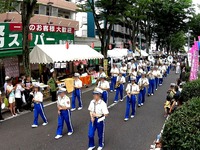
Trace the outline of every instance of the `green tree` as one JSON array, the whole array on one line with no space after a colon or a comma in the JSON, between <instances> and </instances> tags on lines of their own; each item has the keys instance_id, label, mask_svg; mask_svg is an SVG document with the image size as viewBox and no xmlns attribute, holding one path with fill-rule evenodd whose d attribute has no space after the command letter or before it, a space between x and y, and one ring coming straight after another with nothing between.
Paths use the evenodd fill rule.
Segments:
<instances>
[{"instance_id":1,"label":"green tree","mask_svg":"<svg viewBox=\"0 0 200 150\"><path fill-rule=\"evenodd\" d=\"M94 21L96 26L99 39L101 43L101 53L105 56L103 57L107 58L107 52L110 42L111 32L114 24L120 21L122 17L122 15L121 15L124 8L122 4L123 2L123 0L96 0L98 1L93 0L89 0L84 4L79 5L79 10L77 11L87 12L91 12L93 13Z\"/></svg>"},{"instance_id":2,"label":"green tree","mask_svg":"<svg viewBox=\"0 0 200 150\"><path fill-rule=\"evenodd\" d=\"M184 45L186 44L186 40L185 33L182 31L180 31L174 34L172 34L171 39L171 50L172 52L176 52L176 53L182 50L183 48L184 50Z\"/></svg>"},{"instance_id":3,"label":"green tree","mask_svg":"<svg viewBox=\"0 0 200 150\"><path fill-rule=\"evenodd\" d=\"M29 43L28 39L29 29L30 20L33 15L33 13L34 9L37 4L37 0L4 0L0 0L0 3L1 13L4 12L11 10L15 10L15 5L21 3L22 8L21 12L17 12L21 15L22 21L21 19L22 25L22 33L23 37L22 41L23 45L22 49L23 51L23 64L26 76L31 74L30 64L29 55L30 50L29 49Z\"/></svg>"},{"instance_id":4,"label":"green tree","mask_svg":"<svg viewBox=\"0 0 200 150\"><path fill-rule=\"evenodd\" d=\"M189 23L188 22L188 27L191 31L192 29L192 34L196 39L200 34L200 14L194 14L191 19Z\"/></svg>"}]
</instances>

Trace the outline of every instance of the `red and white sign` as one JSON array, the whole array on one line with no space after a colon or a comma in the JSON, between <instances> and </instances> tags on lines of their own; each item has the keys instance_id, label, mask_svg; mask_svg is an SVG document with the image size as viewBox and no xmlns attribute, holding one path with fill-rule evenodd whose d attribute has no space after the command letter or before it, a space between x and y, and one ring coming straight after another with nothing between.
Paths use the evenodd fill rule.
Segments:
<instances>
[{"instance_id":1,"label":"red and white sign","mask_svg":"<svg viewBox=\"0 0 200 150\"><path fill-rule=\"evenodd\" d=\"M29 31L34 32L52 32L67 33L74 34L74 30L75 32L74 28L66 27L62 26L58 26L43 24L30 24L29 27ZM9 26L10 31L22 31L22 24L20 23L10 23Z\"/></svg>"}]
</instances>

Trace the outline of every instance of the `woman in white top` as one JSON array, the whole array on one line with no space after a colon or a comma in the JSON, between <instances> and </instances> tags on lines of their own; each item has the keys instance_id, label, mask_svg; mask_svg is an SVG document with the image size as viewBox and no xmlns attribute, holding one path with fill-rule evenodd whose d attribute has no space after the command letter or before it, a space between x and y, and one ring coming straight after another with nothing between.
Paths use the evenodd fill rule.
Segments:
<instances>
[{"instance_id":1,"label":"woman in white top","mask_svg":"<svg viewBox=\"0 0 200 150\"><path fill-rule=\"evenodd\" d=\"M17 109L17 112L20 113L21 112L22 100L22 94L21 94L23 90L24 92L24 88L22 86L22 80L20 79L19 78L18 83L16 86L15 93L15 97Z\"/></svg>"},{"instance_id":2,"label":"woman in white top","mask_svg":"<svg viewBox=\"0 0 200 150\"><path fill-rule=\"evenodd\" d=\"M72 135L73 133L73 129L71 119L71 114L70 110L71 106L69 97L65 94L66 90L65 88L60 88L57 93L58 93L57 107L58 109L58 125L55 139L58 139L62 137L62 134L64 122L65 120L68 130L68 135Z\"/></svg>"},{"instance_id":3,"label":"woman in white top","mask_svg":"<svg viewBox=\"0 0 200 150\"><path fill-rule=\"evenodd\" d=\"M15 87L13 87L12 83L12 79L11 79L7 81L6 92L6 94L8 98L9 104L9 108L12 116L16 116L17 115L15 111L15 94L14 93Z\"/></svg>"},{"instance_id":4,"label":"woman in white top","mask_svg":"<svg viewBox=\"0 0 200 150\"><path fill-rule=\"evenodd\" d=\"M41 125L46 126L48 123L46 116L44 112L43 101L43 94L39 91L39 87L38 85L34 85L34 93L30 93L33 94L34 110L34 121L32 127L33 128L37 128L38 126L38 116L40 115L42 119L45 122Z\"/></svg>"}]
</instances>

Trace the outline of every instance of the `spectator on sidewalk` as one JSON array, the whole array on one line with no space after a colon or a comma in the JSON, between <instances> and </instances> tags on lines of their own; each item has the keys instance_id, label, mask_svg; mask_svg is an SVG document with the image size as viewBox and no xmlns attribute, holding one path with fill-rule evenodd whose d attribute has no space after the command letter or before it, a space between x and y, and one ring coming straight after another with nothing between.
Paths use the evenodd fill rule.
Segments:
<instances>
[{"instance_id":1,"label":"spectator on sidewalk","mask_svg":"<svg viewBox=\"0 0 200 150\"><path fill-rule=\"evenodd\" d=\"M47 84L49 76L49 75L48 71L46 67L44 67L43 72L41 75L41 83Z\"/></svg>"},{"instance_id":2,"label":"spectator on sidewalk","mask_svg":"<svg viewBox=\"0 0 200 150\"><path fill-rule=\"evenodd\" d=\"M6 94L7 96L5 97L8 97L9 104L9 108L12 116L16 116L15 107L15 94L14 93L15 87L13 87L12 83L12 79L10 78L7 82L6 90Z\"/></svg>"},{"instance_id":3,"label":"spectator on sidewalk","mask_svg":"<svg viewBox=\"0 0 200 150\"><path fill-rule=\"evenodd\" d=\"M57 88L56 77L56 73L52 70L50 70L54 72L51 73L51 78L49 79L47 83L50 88L50 92L52 97L52 102L56 101L57 94L56 96Z\"/></svg>"},{"instance_id":4,"label":"spectator on sidewalk","mask_svg":"<svg viewBox=\"0 0 200 150\"><path fill-rule=\"evenodd\" d=\"M32 101L32 96L30 96L30 93L32 90L33 85L32 84L31 77L29 76L28 75L24 81L24 86L25 92L24 90L25 97L27 104L26 109L28 109L32 111L31 105Z\"/></svg>"},{"instance_id":5,"label":"spectator on sidewalk","mask_svg":"<svg viewBox=\"0 0 200 150\"><path fill-rule=\"evenodd\" d=\"M1 106L3 103L2 92L0 90L0 121L4 120L4 118L2 116L1 110Z\"/></svg>"},{"instance_id":6,"label":"spectator on sidewalk","mask_svg":"<svg viewBox=\"0 0 200 150\"><path fill-rule=\"evenodd\" d=\"M172 113L175 109L176 111L176 109L179 105L180 94L181 94L179 90L179 87L177 85L174 87L175 95L174 93L172 104L170 109L170 113Z\"/></svg>"},{"instance_id":7,"label":"spectator on sidewalk","mask_svg":"<svg viewBox=\"0 0 200 150\"><path fill-rule=\"evenodd\" d=\"M6 93L7 81L11 78L8 76L5 77L4 89L4 93Z\"/></svg>"},{"instance_id":8,"label":"spectator on sidewalk","mask_svg":"<svg viewBox=\"0 0 200 150\"><path fill-rule=\"evenodd\" d=\"M15 95L16 105L17 107L16 108L18 113L19 113L23 110L21 110L22 106L22 93L24 90L24 88L22 86L22 81L23 80L19 79L17 85L16 84Z\"/></svg>"}]
</instances>

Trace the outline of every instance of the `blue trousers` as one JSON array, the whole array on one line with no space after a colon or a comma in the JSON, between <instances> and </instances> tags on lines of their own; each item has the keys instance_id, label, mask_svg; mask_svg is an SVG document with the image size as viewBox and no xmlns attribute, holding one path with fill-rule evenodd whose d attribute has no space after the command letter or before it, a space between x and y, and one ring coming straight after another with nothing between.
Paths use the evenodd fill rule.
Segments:
<instances>
[{"instance_id":1,"label":"blue trousers","mask_svg":"<svg viewBox=\"0 0 200 150\"><path fill-rule=\"evenodd\" d=\"M72 93L72 107L73 109L76 108L76 101L75 103L76 99L77 98L79 103L79 107L82 107L81 92L81 90L79 89L75 89Z\"/></svg>"},{"instance_id":2,"label":"blue trousers","mask_svg":"<svg viewBox=\"0 0 200 150\"><path fill-rule=\"evenodd\" d=\"M159 80L156 76L155 81L155 88L157 89L158 88Z\"/></svg>"},{"instance_id":3,"label":"blue trousers","mask_svg":"<svg viewBox=\"0 0 200 150\"><path fill-rule=\"evenodd\" d=\"M168 65L167 71L167 75L169 75L170 71L170 67Z\"/></svg>"},{"instance_id":4,"label":"blue trousers","mask_svg":"<svg viewBox=\"0 0 200 150\"><path fill-rule=\"evenodd\" d=\"M107 104L108 104L108 92L107 91L103 91L102 96L103 101Z\"/></svg>"},{"instance_id":5,"label":"blue trousers","mask_svg":"<svg viewBox=\"0 0 200 150\"><path fill-rule=\"evenodd\" d=\"M155 79L149 79L149 83L148 94L154 94L155 86Z\"/></svg>"},{"instance_id":6,"label":"blue trousers","mask_svg":"<svg viewBox=\"0 0 200 150\"><path fill-rule=\"evenodd\" d=\"M135 115L136 109L136 96L135 95L131 95L131 98L127 96L126 100L127 98L126 103L126 107L125 118L129 118L130 110L130 105L132 107L132 111L131 115Z\"/></svg>"},{"instance_id":7,"label":"blue trousers","mask_svg":"<svg viewBox=\"0 0 200 150\"><path fill-rule=\"evenodd\" d=\"M136 78L137 82L138 84L138 82L141 77L141 75L138 75Z\"/></svg>"},{"instance_id":8,"label":"blue trousers","mask_svg":"<svg viewBox=\"0 0 200 150\"><path fill-rule=\"evenodd\" d=\"M159 78L159 84L163 84L163 78Z\"/></svg>"},{"instance_id":9,"label":"blue trousers","mask_svg":"<svg viewBox=\"0 0 200 150\"><path fill-rule=\"evenodd\" d=\"M138 104L140 105L145 102L146 88L145 87L142 91L141 89L138 97Z\"/></svg>"},{"instance_id":10,"label":"blue trousers","mask_svg":"<svg viewBox=\"0 0 200 150\"><path fill-rule=\"evenodd\" d=\"M45 123L47 123L47 119L45 114L44 111L43 103L35 103L34 106L34 120L33 124L36 125L38 125L38 116L40 115L42 119Z\"/></svg>"},{"instance_id":11,"label":"blue trousers","mask_svg":"<svg viewBox=\"0 0 200 150\"><path fill-rule=\"evenodd\" d=\"M112 90L112 92L115 88L117 77L112 77L111 80L110 90Z\"/></svg>"},{"instance_id":12,"label":"blue trousers","mask_svg":"<svg viewBox=\"0 0 200 150\"><path fill-rule=\"evenodd\" d=\"M147 66L147 70L149 73L150 70L150 66Z\"/></svg>"},{"instance_id":13,"label":"blue trousers","mask_svg":"<svg viewBox=\"0 0 200 150\"><path fill-rule=\"evenodd\" d=\"M125 73L121 75L124 77L126 77L126 73Z\"/></svg>"},{"instance_id":14,"label":"blue trousers","mask_svg":"<svg viewBox=\"0 0 200 150\"><path fill-rule=\"evenodd\" d=\"M60 113L60 115L58 115L58 125L56 135L62 135L63 128L64 124L64 120L66 124L68 129L68 132L73 132L73 129L71 119L71 114L70 110L61 110Z\"/></svg>"},{"instance_id":15,"label":"blue trousers","mask_svg":"<svg viewBox=\"0 0 200 150\"><path fill-rule=\"evenodd\" d=\"M118 101L118 97L120 93L120 98L123 99L124 86L125 85L121 84L120 85L116 90L115 99L113 100Z\"/></svg>"},{"instance_id":16,"label":"blue trousers","mask_svg":"<svg viewBox=\"0 0 200 150\"><path fill-rule=\"evenodd\" d=\"M94 147L95 145L94 138L96 129L97 129L99 141L99 146L102 147L104 146L104 133L105 121L98 122L97 123L98 119L95 119L93 123L90 121L89 125L89 129L88 134L89 142L88 147Z\"/></svg>"}]
</instances>

